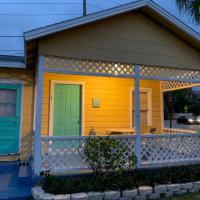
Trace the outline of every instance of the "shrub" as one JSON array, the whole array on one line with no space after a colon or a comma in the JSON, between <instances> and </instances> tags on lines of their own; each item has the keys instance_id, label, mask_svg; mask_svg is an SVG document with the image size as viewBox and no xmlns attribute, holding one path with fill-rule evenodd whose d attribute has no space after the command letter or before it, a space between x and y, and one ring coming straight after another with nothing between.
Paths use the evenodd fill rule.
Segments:
<instances>
[{"instance_id":1,"label":"shrub","mask_svg":"<svg viewBox=\"0 0 200 200\"><path fill-rule=\"evenodd\" d=\"M144 185L148 185L152 186L160 184L176 183L180 183L198 181L200 176L200 165L191 165L189 166L182 166L161 168L151 169L146 169L124 170L120 173L114 171L110 172L105 172L101 174L92 174L70 177L64 177L46 176L43 184L43 188L46 192L56 194L68 194L80 192L98 191L117 190L121 191L126 189L130 189Z\"/></svg>"},{"instance_id":2,"label":"shrub","mask_svg":"<svg viewBox=\"0 0 200 200\"><path fill-rule=\"evenodd\" d=\"M82 152L80 152L81 156L96 175L97 174L107 171L119 170L120 171L126 168L127 169L132 169L134 168L136 163L136 159L135 155L125 156L124 156L129 150L127 145L120 143L117 139L108 137L89 137L86 141L84 148Z\"/></svg>"}]
</instances>

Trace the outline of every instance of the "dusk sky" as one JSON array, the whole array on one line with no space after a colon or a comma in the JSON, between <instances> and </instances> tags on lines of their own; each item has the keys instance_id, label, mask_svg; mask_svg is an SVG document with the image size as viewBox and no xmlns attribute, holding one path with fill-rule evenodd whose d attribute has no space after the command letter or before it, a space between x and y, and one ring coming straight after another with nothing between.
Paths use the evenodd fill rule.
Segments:
<instances>
[{"instance_id":1,"label":"dusk sky","mask_svg":"<svg viewBox=\"0 0 200 200\"><path fill-rule=\"evenodd\" d=\"M61 21L77 17L82 15L82 1L80 0L29 0L0 0L0 22L1 26L0 33L0 45L1 43L0 54L3 55L23 55L23 32L27 31ZM176 7L175 0L153 0L157 3L178 18L179 18L195 30L200 33L200 26L195 25L188 17L183 14L180 14ZM122 4L133 2L133 0L88 0L88 13L95 12Z\"/></svg>"}]
</instances>

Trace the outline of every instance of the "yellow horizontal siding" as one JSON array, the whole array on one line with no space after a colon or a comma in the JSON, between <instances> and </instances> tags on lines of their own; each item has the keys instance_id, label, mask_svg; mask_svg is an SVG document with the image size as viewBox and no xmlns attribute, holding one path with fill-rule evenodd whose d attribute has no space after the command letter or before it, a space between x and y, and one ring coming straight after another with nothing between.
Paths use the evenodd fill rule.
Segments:
<instances>
[{"instance_id":1,"label":"yellow horizontal siding","mask_svg":"<svg viewBox=\"0 0 200 200\"><path fill-rule=\"evenodd\" d=\"M0 161L5 160L15 160L21 158L19 159L25 160L23 159L28 159L31 154L32 146L31 142L32 144L33 123L34 103L34 72L33 70L21 69L11 69L1 68L0 71L0 79L8 81L12 81L16 82L17 81L21 83L22 83L22 94L23 94L22 99L22 103L21 124L22 124L21 128L20 137L21 135L20 141L21 139L20 155L18 156L11 156L1 157L0 155Z\"/></svg>"},{"instance_id":2,"label":"yellow horizontal siding","mask_svg":"<svg viewBox=\"0 0 200 200\"><path fill-rule=\"evenodd\" d=\"M65 81L74 82L79 82L84 83L85 89L85 106L85 115L83 116L85 120L85 134L87 135L92 127L99 131L104 131L111 128L131 128L130 111L130 91L134 86L134 79L112 78L103 77L85 76L72 75L62 74L56 74L46 73L44 76L44 90L43 101L42 124L42 135L49 135L49 120L50 98L50 86L51 80ZM158 81L147 81L141 80L141 88L152 88L152 105L153 111L152 116L153 126L157 128L157 130L161 130L161 119L160 96L160 86ZM92 108L92 98L99 98L101 104L100 108ZM144 104L146 100L142 100L142 104Z\"/></svg>"}]
</instances>

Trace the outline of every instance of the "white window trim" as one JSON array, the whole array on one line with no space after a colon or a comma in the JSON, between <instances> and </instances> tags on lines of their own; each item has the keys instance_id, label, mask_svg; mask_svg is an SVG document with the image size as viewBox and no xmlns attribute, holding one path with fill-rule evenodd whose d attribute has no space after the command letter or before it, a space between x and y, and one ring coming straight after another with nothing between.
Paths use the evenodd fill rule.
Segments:
<instances>
[{"instance_id":1,"label":"white window trim","mask_svg":"<svg viewBox=\"0 0 200 200\"><path fill-rule=\"evenodd\" d=\"M147 100L148 104L147 119L147 124L148 126L152 126L152 88L145 88L141 87L140 90L142 92L147 92L148 94L148 102ZM134 126L133 121L132 123L133 117L133 112L132 114L133 106L133 95L134 89L132 86L130 89L130 128L132 129Z\"/></svg>"},{"instance_id":2,"label":"white window trim","mask_svg":"<svg viewBox=\"0 0 200 200\"><path fill-rule=\"evenodd\" d=\"M22 132L23 116L23 106L24 98L23 100L24 92L24 81L18 80L12 80L0 79L0 84L20 84L21 86L21 95L20 110L20 119L19 134L18 152L16 153L10 153L4 154L0 154L0 156L3 155L16 155L21 153L22 151L22 139L23 135Z\"/></svg>"},{"instance_id":3,"label":"white window trim","mask_svg":"<svg viewBox=\"0 0 200 200\"><path fill-rule=\"evenodd\" d=\"M85 84L84 82L68 81L55 80L51 80L50 83L50 97L49 101L50 101L49 120L49 136L53 136L53 128L54 110L54 87L56 83L61 84L78 85L82 86L81 87L81 135L84 136L85 134Z\"/></svg>"}]
</instances>

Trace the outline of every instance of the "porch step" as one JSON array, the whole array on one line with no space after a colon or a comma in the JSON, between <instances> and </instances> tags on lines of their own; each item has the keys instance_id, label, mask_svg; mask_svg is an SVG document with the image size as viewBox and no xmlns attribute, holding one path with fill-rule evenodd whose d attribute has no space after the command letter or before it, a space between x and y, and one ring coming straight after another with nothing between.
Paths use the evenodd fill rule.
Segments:
<instances>
[{"instance_id":1,"label":"porch step","mask_svg":"<svg viewBox=\"0 0 200 200\"><path fill-rule=\"evenodd\" d=\"M31 198L31 188L29 187L24 187L26 186L22 187L8 188L7 190L1 191L0 192L0 200L27 200Z\"/></svg>"},{"instance_id":2,"label":"porch step","mask_svg":"<svg viewBox=\"0 0 200 200\"><path fill-rule=\"evenodd\" d=\"M18 162L8 163L0 163L0 200L6 199L11 200L16 200L20 199L21 200L25 200L30 199L31 195L32 177L31 170L31 166L27 165L21 165L19 161Z\"/></svg>"},{"instance_id":3,"label":"porch step","mask_svg":"<svg viewBox=\"0 0 200 200\"><path fill-rule=\"evenodd\" d=\"M29 164L27 165L22 165L19 167L18 180L18 184L23 186L24 185L28 185L32 184L32 170L30 165Z\"/></svg>"}]
</instances>

